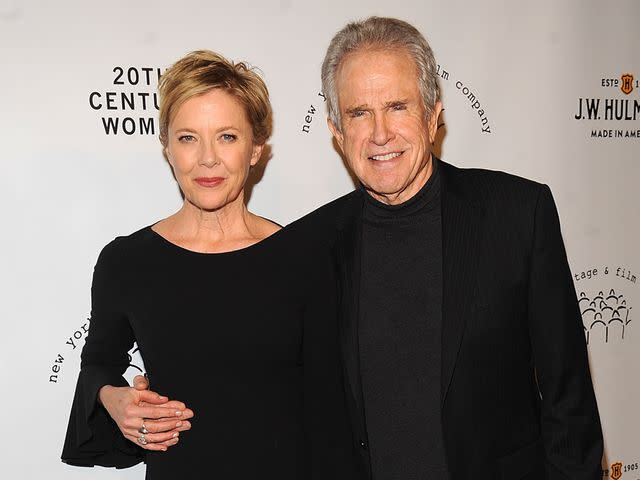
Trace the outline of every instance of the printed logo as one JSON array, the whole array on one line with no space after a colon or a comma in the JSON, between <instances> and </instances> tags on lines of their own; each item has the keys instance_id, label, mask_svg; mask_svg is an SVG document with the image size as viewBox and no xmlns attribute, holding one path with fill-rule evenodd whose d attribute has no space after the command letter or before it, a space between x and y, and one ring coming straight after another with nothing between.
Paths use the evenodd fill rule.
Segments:
<instances>
[{"instance_id":1,"label":"printed logo","mask_svg":"<svg viewBox=\"0 0 640 480\"><path fill-rule=\"evenodd\" d=\"M602 477L609 477L614 480L618 480L623 477L624 473L637 472L640 468L640 463L636 461L624 463L622 462L618 462L611 464L610 468L602 470ZM632 478L636 479L635 473L632 473L633 477Z\"/></svg>"},{"instance_id":2,"label":"printed logo","mask_svg":"<svg viewBox=\"0 0 640 480\"><path fill-rule=\"evenodd\" d=\"M436 69L436 73L442 82L452 83L455 87L458 95L464 98L473 113L478 116L479 126L482 133L491 134L491 125L485 109L485 105L481 102L477 92L466 82L459 79L453 78L450 72L438 64ZM317 111L318 97L322 97L323 103L327 101L324 92L317 92L315 103L311 101L310 105L303 114L303 121L301 125L301 131L304 133L310 133L313 120ZM438 128L444 126L444 121L439 118L439 123Z\"/></svg>"},{"instance_id":3,"label":"printed logo","mask_svg":"<svg viewBox=\"0 0 640 480\"><path fill-rule=\"evenodd\" d=\"M318 92L316 96L316 102L311 102L309 107L304 115L304 120L302 124L302 128L301 129L303 133L310 133L310 129L315 115L317 112L317 107L313 104L319 102L317 97L321 97L323 102L326 102L326 97L322 92Z\"/></svg>"},{"instance_id":4,"label":"printed logo","mask_svg":"<svg viewBox=\"0 0 640 480\"><path fill-rule=\"evenodd\" d=\"M88 317L85 322L71 334L65 342L66 350L60 350L49 367L47 375L49 375L49 383L57 384L62 375L65 359L68 359L68 355L74 356L79 356L83 345L89 330L90 319ZM145 370L144 363L136 343L127 355L128 361L128 367L123 376L130 384L135 375L144 374ZM76 381L77 372L74 372L72 381Z\"/></svg>"},{"instance_id":5,"label":"printed logo","mask_svg":"<svg viewBox=\"0 0 640 480\"><path fill-rule=\"evenodd\" d=\"M610 477L614 480L619 480L622 476L622 470L623 464L620 462L616 462L618 463L613 463L611 466L611 472Z\"/></svg>"},{"instance_id":6,"label":"printed logo","mask_svg":"<svg viewBox=\"0 0 640 480\"><path fill-rule=\"evenodd\" d=\"M603 267L593 267L573 274L578 294L578 300L587 345L594 342L611 343L619 343L625 340L629 335L632 319L633 310L630 302L629 293L633 293L628 289L637 283L637 279L630 269L625 267L617 267L611 268L607 265Z\"/></svg>"},{"instance_id":7,"label":"printed logo","mask_svg":"<svg viewBox=\"0 0 640 480\"><path fill-rule=\"evenodd\" d=\"M129 363L128 367L123 376L132 386L133 383L133 378L137 375L145 375L145 366L138 347L137 344L134 344L133 348L129 351L127 355Z\"/></svg>"},{"instance_id":8,"label":"printed logo","mask_svg":"<svg viewBox=\"0 0 640 480\"><path fill-rule=\"evenodd\" d=\"M591 298L584 292L580 292L579 298L579 302L587 344L589 344L592 331L602 337L607 344L610 338L623 340L625 336L625 330L631 321L629 315L631 308L627 306L627 302L622 294L616 295L615 289L611 289L606 296L601 290Z\"/></svg>"},{"instance_id":9,"label":"printed logo","mask_svg":"<svg viewBox=\"0 0 640 480\"><path fill-rule=\"evenodd\" d=\"M100 118L105 135L155 135L159 133L156 123L156 113L159 109L158 96L156 90L157 84L161 76L161 69L157 67L138 67L134 66L126 67L116 66L112 68L113 76L110 89L91 91L88 96L89 107L94 111L99 112Z\"/></svg>"},{"instance_id":10,"label":"printed logo","mask_svg":"<svg viewBox=\"0 0 640 480\"><path fill-rule=\"evenodd\" d=\"M634 77L632 74L626 73L621 76L621 81L622 83L621 87L621 91L627 95L631 93L633 90L633 83Z\"/></svg>"},{"instance_id":11,"label":"printed logo","mask_svg":"<svg viewBox=\"0 0 640 480\"><path fill-rule=\"evenodd\" d=\"M443 83L451 81L454 85L459 95L463 97L474 114L478 116L479 126L482 133L488 134L492 134L490 121L487 114L485 104L480 100L478 92L468 83L458 78L452 78L451 72L446 69L438 63L436 73ZM443 119L438 119L438 130L445 125ZM446 108L443 108L443 113Z\"/></svg>"},{"instance_id":12,"label":"printed logo","mask_svg":"<svg viewBox=\"0 0 640 480\"><path fill-rule=\"evenodd\" d=\"M627 98L633 91L639 87L639 80L631 73L625 73L620 76L601 77L598 86L605 91L601 95L579 97L577 111L573 116L575 120L582 122L588 122L590 138L599 139L640 139L640 129L637 124L631 123L640 120L640 100L636 98ZM617 98L607 94L615 88Z\"/></svg>"}]
</instances>

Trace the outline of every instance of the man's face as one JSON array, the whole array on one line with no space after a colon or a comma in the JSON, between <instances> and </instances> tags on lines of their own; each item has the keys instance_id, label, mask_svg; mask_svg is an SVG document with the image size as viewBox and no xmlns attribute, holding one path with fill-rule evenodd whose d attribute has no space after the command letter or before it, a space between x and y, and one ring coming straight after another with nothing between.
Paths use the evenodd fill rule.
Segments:
<instances>
[{"instance_id":1,"label":"man's face","mask_svg":"<svg viewBox=\"0 0 640 480\"><path fill-rule=\"evenodd\" d=\"M342 62L337 73L336 84L338 95L338 106L342 118L340 130L329 120L329 127L352 170L373 197L386 204L399 204L414 196L426 182L432 171L430 146L434 139L441 106L439 101L431 115L427 118L418 86L418 73L415 64L407 52L396 50L378 50L364 49L348 55Z\"/></svg>"}]
</instances>

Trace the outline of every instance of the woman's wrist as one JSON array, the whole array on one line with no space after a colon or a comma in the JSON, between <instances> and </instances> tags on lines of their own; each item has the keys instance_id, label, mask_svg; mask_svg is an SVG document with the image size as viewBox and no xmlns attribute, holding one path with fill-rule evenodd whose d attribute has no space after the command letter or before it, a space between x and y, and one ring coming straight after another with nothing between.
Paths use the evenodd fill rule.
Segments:
<instances>
[{"instance_id":1,"label":"woman's wrist","mask_svg":"<svg viewBox=\"0 0 640 480\"><path fill-rule=\"evenodd\" d=\"M111 385L105 385L100 388L98 392L97 401L99 405L104 406L105 402L104 401L105 399L114 388L116 388Z\"/></svg>"}]
</instances>

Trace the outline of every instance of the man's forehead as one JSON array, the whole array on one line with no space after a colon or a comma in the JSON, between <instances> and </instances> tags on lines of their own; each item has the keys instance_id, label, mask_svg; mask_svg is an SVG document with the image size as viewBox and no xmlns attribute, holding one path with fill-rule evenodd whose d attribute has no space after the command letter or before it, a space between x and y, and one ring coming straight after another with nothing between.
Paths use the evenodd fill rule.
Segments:
<instances>
[{"instance_id":1,"label":"man's forehead","mask_svg":"<svg viewBox=\"0 0 640 480\"><path fill-rule=\"evenodd\" d=\"M391 90L395 87L400 88L408 83L412 84L418 80L418 70L414 61L407 52L391 49L392 50L361 51L347 55L342 61L336 73L336 84L339 90L347 90L356 86L358 90L365 90L369 88L382 87Z\"/></svg>"},{"instance_id":2,"label":"man's forehead","mask_svg":"<svg viewBox=\"0 0 640 480\"><path fill-rule=\"evenodd\" d=\"M346 79L342 82L337 82L337 96L342 109L360 107L360 109L386 107L402 104L406 105L418 101L420 97L417 77L405 76L392 76L388 75L384 78L352 78Z\"/></svg>"}]
</instances>

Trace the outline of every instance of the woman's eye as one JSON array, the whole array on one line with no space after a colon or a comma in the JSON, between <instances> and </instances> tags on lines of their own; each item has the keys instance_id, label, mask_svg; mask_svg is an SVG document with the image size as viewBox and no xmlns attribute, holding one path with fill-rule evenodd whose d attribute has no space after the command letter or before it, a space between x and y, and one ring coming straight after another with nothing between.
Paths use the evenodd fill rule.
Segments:
<instances>
[{"instance_id":1,"label":"woman's eye","mask_svg":"<svg viewBox=\"0 0 640 480\"><path fill-rule=\"evenodd\" d=\"M195 140L195 137L191 135L182 135L178 137L178 141L181 142L191 142Z\"/></svg>"},{"instance_id":2,"label":"woman's eye","mask_svg":"<svg viewBox=\"0 0 640 480\"><path fill-rule=\"evenodd\" d=\"M221 135L221 139L225 142L227 142L227 143L235 141L237 137L236 135L226 133Z\"/></svg>"}]
</instances>

